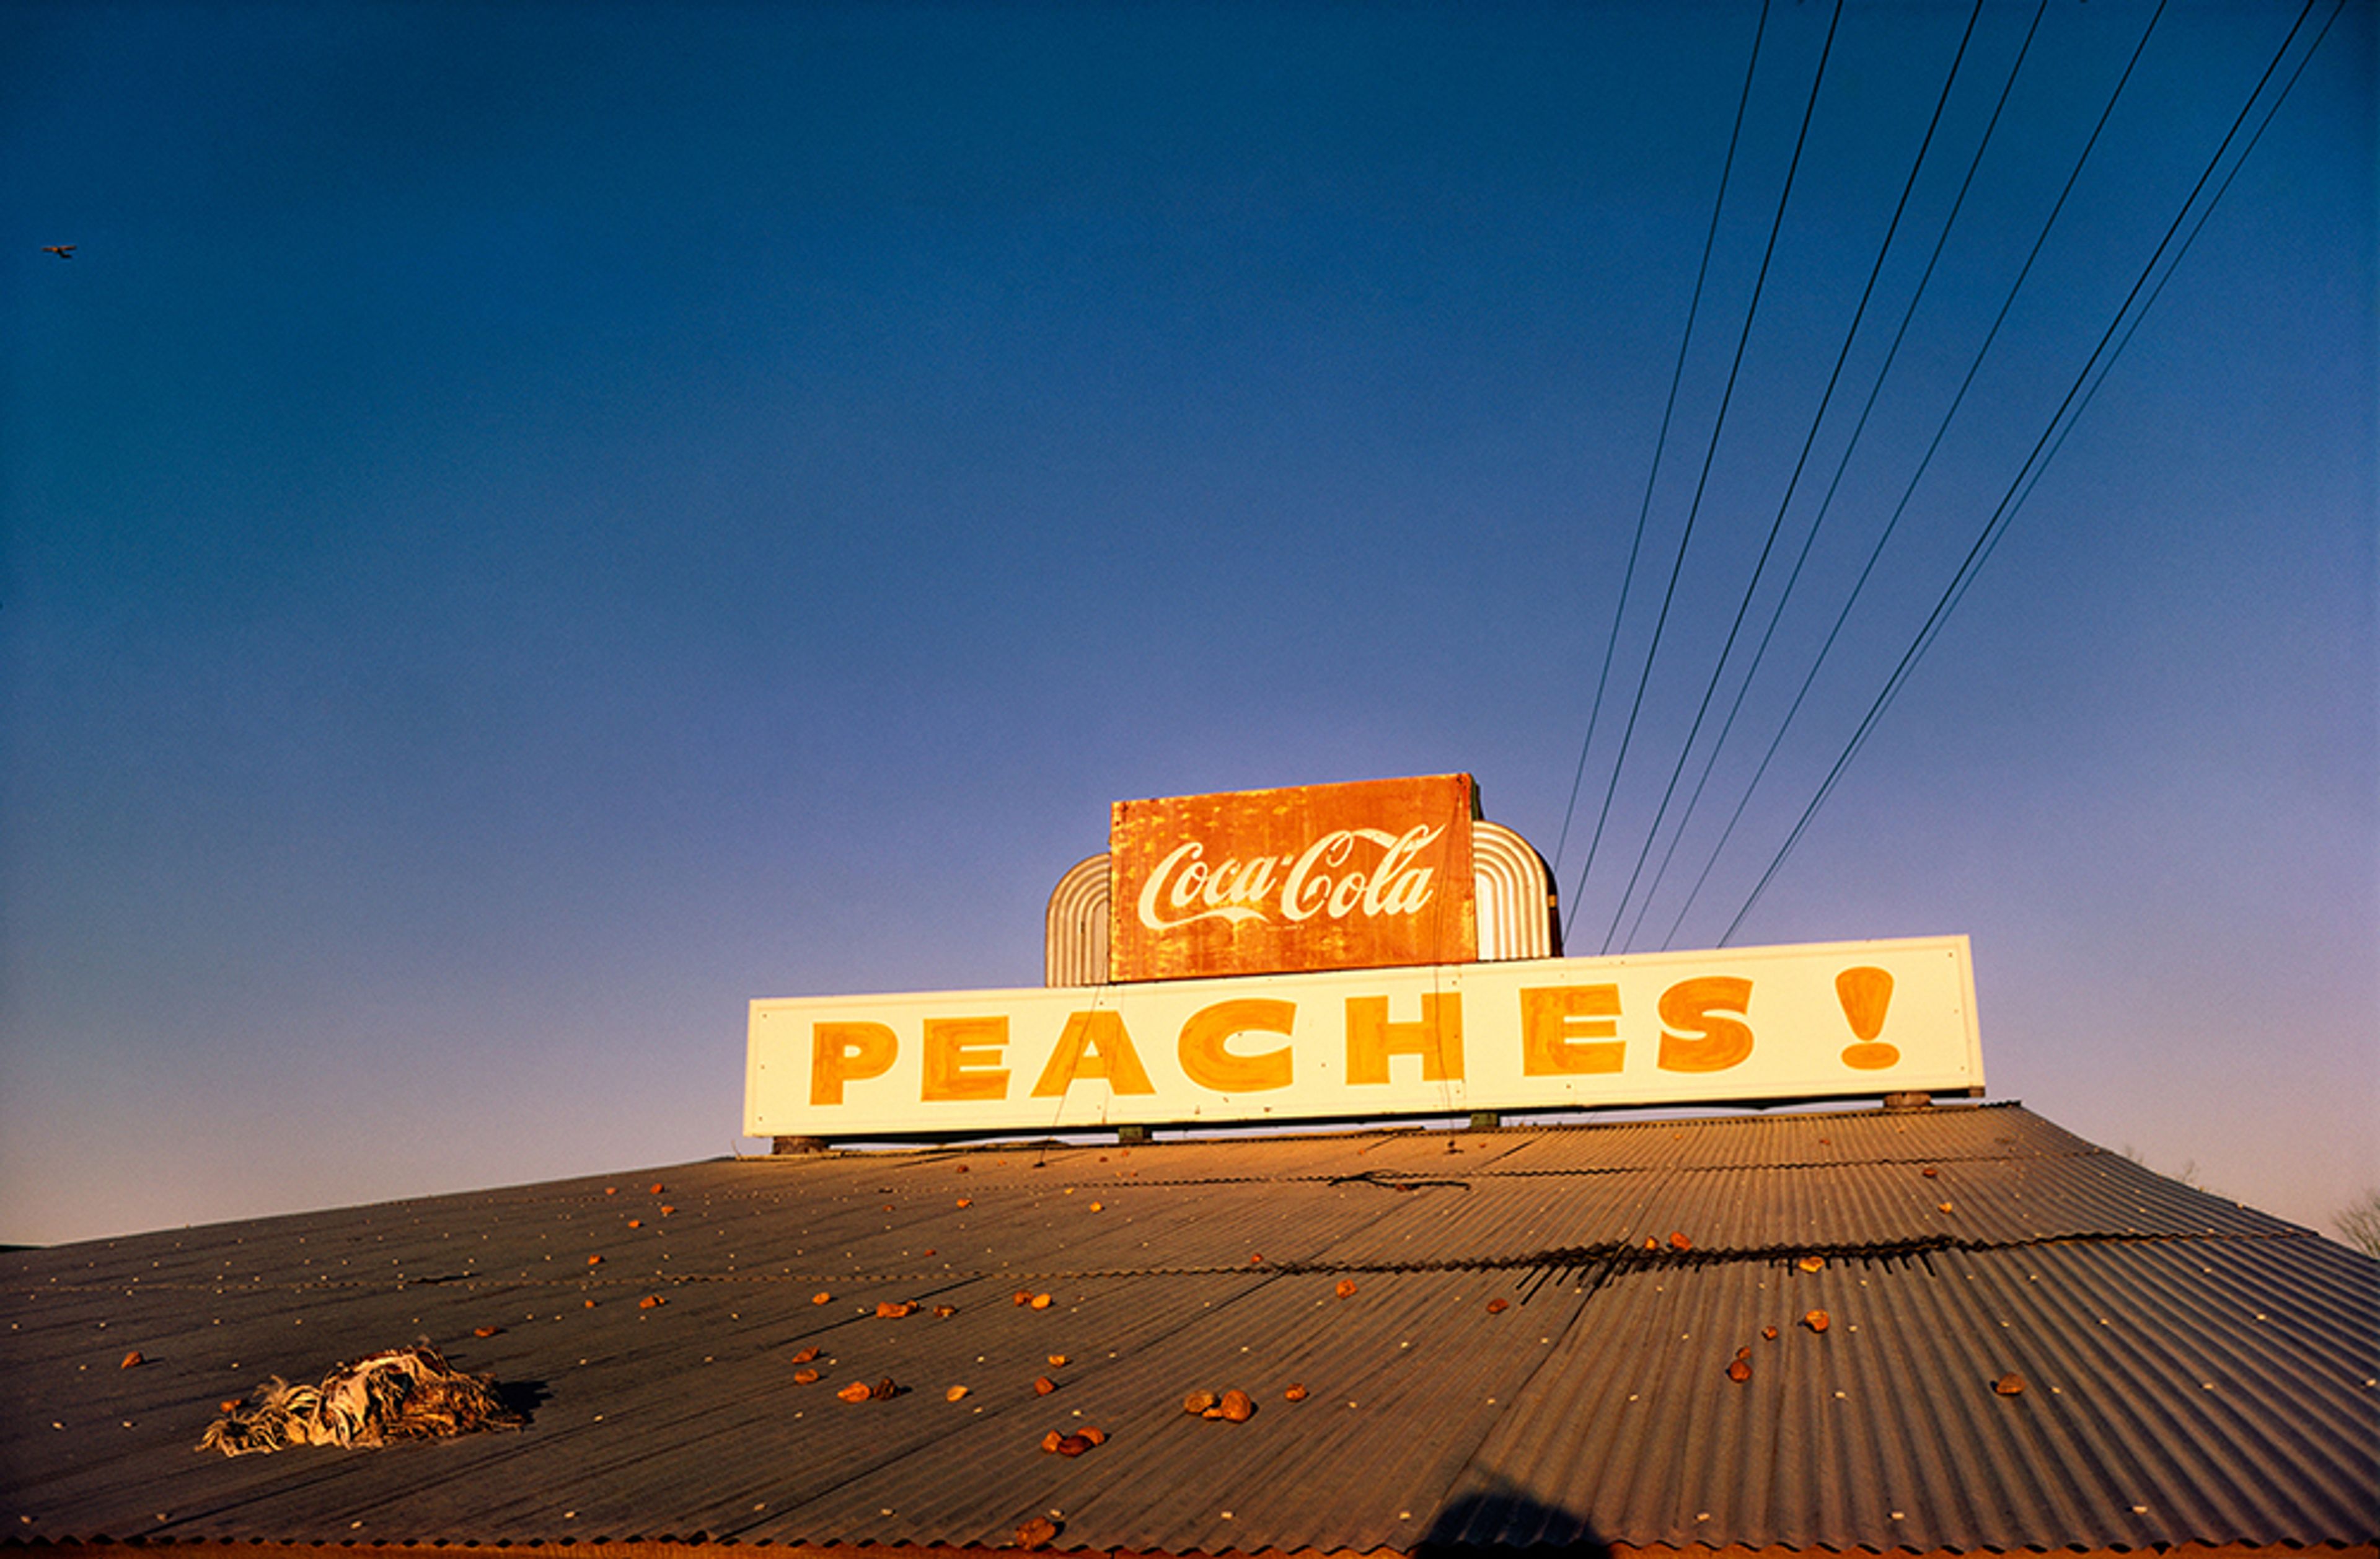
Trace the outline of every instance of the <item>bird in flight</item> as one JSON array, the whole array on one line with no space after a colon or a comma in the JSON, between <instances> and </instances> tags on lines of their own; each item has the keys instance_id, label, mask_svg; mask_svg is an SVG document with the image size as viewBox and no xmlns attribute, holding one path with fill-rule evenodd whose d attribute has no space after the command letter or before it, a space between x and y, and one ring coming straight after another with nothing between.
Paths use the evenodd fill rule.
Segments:
<instances>
[{"instance_id":1,"label":"bird in flight","mask_svg":"<svg viewBox=\"0 0 2380 1559\"><path fill-rule=\"evenodd\" d=\"M42 246L45 252L51 253L63 260L70 260L73 256L73 250L77 246L73 244Z\"/></svg>"}]
</instances>

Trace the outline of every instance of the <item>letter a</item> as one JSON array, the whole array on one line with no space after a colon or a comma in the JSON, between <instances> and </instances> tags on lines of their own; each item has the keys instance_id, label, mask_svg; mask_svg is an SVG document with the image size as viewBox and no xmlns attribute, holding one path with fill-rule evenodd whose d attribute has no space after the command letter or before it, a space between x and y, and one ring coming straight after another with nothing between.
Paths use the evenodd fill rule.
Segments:
<instances>
[{"instance_id":1,"label":"letter a","mask_svg":"<svg viewBox=\"0 0 2380 1559\"><path fill-rule=\"evenodd\" d=\"M1156 1092L1119 1013L1111 1009L1072 1013L1032 1093L1033 1097L1063 1097L1073 1081L1085 1077L1105 1079L1113 1094L1150 1094Z\"/></svg>"}]
</instances>

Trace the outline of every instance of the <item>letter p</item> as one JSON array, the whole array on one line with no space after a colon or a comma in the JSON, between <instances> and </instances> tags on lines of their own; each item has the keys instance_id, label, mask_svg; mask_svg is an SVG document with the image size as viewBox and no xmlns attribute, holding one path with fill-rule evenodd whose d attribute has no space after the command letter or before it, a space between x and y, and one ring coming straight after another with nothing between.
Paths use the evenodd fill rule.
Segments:
<instances>
[{"instance_id":1,"label":"letter p","mask_svg":"<svg viewBox=\"0 0 2380 1559\"><path fill-rule=\"evenodd\" d=\"M819 1022L814 1024L810 1097L812 1105L838 1105L844 1102L844 1081L880 1077L892 1067L898 1045L892 1029L874 1022Z\"/></svg>"}]
</instances>

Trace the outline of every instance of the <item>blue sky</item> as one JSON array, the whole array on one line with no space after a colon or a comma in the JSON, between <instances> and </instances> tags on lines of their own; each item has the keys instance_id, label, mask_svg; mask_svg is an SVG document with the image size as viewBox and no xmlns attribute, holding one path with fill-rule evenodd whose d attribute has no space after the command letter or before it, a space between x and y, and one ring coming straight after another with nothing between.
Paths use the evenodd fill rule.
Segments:
<instances>
[{"instance_id":1,"label":"blue sky","mask_svg":"<svg viewBox=\"0 0 2380 1559\"><path fill-rule=\"evenodd\" d=\"M1971 10L1857 3L1808 4L1589 6L12 6L0 29L0 1240L41 1241L717 1154L737 1143L745 1005L751 997L1037 983L1042 900L1124 798L1462 769L1574 888L1681 534L1694 526L1570 942L1593 953L1621 904L1670 774L1779 505L1781 541L1682 782L1691 787L2004 87L2009 103L1636 946L1659 946L1894 505L1907 509L1674 944L1709 946L1734 918L2026 460L2300 14L2289 3L2167 6L1921 481L1908 485L2153 14L2131 0L2051 0L2010 85L2035 4L1987 0L1792 503L1786 487ZM2350 0L1916 669L1733 937L1740 944L1970 933L1992 1095L2310 1224L2380 1178L2380 688L2375 684L2374 9ZM1756 28L1761 49L1658 481L1646 488ZM1640 511L1645 543L1569 837L1563 821ZM2214 175L2220 183L2332 8L2321 0ZM1744 330L1789 163L1792 190Z\"/></svg>"}]
</instances>

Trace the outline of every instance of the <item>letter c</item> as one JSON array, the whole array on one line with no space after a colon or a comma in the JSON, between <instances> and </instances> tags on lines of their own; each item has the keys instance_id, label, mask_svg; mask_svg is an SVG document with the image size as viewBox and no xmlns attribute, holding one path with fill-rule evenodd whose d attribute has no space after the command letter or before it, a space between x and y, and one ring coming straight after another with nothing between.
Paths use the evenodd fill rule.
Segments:
<instances>
[{"instance_id":1,"label":"letter c","mask_svg":"<svg viewBox=\"0 0 2380 1559\"><path fill-rule=\"evenodd\" d=\"M1292 1034L1296 1004L1281 1000L1249 998L1220 1002L1195 1012L1184 1024L1179 1037L1179 1055L1184 1070L1196 1084L1224 1094L1272 1090L1289 1086L1293 1078L1293 1049L1288 1044L1254 1055L1238 1055L1226 1049L1226 1041L1242 1032L1264 1032L1287 1037Z\"/></svg>"}]
</instances>

